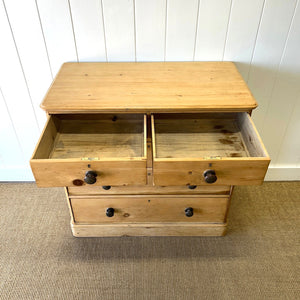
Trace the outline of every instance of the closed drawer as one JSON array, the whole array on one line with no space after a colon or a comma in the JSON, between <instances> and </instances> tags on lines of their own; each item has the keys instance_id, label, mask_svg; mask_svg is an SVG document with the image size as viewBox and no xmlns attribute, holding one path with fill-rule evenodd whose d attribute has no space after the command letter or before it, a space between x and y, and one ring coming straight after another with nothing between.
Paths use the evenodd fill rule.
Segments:
<instances>
[{"instance_id":1,"label":"closed drawer","mask_svg":"<svg viewBox=\"0 0 300 300\"><path fill-rule=\"evenodd\" d=\"M161 222L203 222L224 223L226 217L227 209L229 201L229 197L222 196L208 197L190 196L186 197L182 196L161 196L157 197L153 196L119 196L117 197L111 196L105 197L70 198L70 201L75 223L93 224L100 223L110 223ZM106 214L110 215L113 209L113 216L109 217Z\"/></svg>"},{"instance_id":2,"label":"closed drawer","mask_svg":"<svg viewBox=\"0 0 300 300\"><path fill-rule=\"evenodd\" d=\"M247 113L208 113L204 114L162 114L152 115L151 123L152 131L153 155L153 176L155 185L253 185L262 183L270 161L268 154L250 117Z\"/></svg>"},{"instance_id":3,"label":"closed drawer","mask_svg":"<svg viewBox=\"0 0 300 300\"><path fill-rule=\"evenodd\" d=\"M42 187L59 186L79 186L88 184L99 185L142 185L146 184L147 139L146 119L146 115L131 114L121 115L98 114L66 115L49 115L47 123L30 162L31 166L37 185Z\"/></svg>"},{"instance_id":4,"label":"closed drawer","mask_svg":"<svg viewBox=\"0 0 300 300\"><path fill-rule=\"evenodd\" d=\"M79 187L68 187L68 194L71 196L98 195L154 195L166 194L175 195L180 195L184 194L187 195L191 194L214 195L230 195L231 186L217 186L213 185L201 186L153 186L149 185L139 186L100 186L86 185Z\"/></svg>"}]
</instances>

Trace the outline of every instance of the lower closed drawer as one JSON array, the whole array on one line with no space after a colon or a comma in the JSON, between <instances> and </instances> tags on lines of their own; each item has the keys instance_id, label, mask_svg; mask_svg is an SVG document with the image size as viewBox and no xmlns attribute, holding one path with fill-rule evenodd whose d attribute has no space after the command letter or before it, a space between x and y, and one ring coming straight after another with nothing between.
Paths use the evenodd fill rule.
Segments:
<instances>
[{"instance_id":1,"label":"lower closed drawer","mask_svg":"<svg viewBox=\"0 0 300 300\"><path fill-rule=\"evenodd\" d=\"M164 194L175 195L188 195L195 194L203 196L215 195L221 195L225 196L230 194L231 186L217 186L213 185L203 186L153 186L149 185L137 186L97 186L85 185L87 186L75 187L68 187L68 192L70 197L79 196L83 197L87 196L122 195L160 195Z\"/></svg>"},{"instance_id":2,"label":"lower closed drawer","mask_svg":"<svg viewBox=\"0 0 300 300\"><path fill-rule=\"evenodd\" d=\"M112 196L100 197L72 198L70 200L74 221L78 224L118 223L161 222L201 222L224 223L226 219L227 210L229 202L229 197L221 196L209 197L193 196L189 195L188 197L180 196L173 196L166 196L120 196L116 197Z\"/></svg>"}]
</instances>

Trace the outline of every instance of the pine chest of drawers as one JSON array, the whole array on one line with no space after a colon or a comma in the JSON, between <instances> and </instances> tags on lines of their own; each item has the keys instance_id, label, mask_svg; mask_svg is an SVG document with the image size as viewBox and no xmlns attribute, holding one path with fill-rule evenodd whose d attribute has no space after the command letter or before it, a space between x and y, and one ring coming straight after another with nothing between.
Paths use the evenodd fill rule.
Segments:
<instances>
[{"instance_id":1,"label":"pine chest of drawers","mask_svg":"<svg viewBox=\"0 0 300 300\"><path fill-rule=\"evenodd\" d=\"M175 236L179 235L194 236L217 236L226 234L227 214L234 185L258 185L262 183L270 161L269 157L250 116L257 104L232 62L170 62L164 63L64 63L40 106L48 113L48 119L30 163L37 185L41 187L65 187L71 218L71 227L74 236Z\"/></svg>"}]
</instances>

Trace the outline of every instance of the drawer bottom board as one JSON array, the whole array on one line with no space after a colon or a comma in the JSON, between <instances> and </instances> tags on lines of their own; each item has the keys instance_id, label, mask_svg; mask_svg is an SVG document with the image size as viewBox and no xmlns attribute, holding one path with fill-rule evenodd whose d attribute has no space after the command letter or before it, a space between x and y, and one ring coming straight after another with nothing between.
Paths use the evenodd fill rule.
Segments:
<instances>
[{"instance_id":1,"label":"drawer bottom board","mask_svg":"<svg viewBox=\"0 0 300 300\"><path fill-rule=\"evenodd\" d=\"M72 232L75 237L107 237L134 236L224 236L226 233L227 223L220 224L186 223L151 223L129 224L97 224L93 225L85 224L77 224L71 221L71 226Z\"/></svg>"}]
</instances>

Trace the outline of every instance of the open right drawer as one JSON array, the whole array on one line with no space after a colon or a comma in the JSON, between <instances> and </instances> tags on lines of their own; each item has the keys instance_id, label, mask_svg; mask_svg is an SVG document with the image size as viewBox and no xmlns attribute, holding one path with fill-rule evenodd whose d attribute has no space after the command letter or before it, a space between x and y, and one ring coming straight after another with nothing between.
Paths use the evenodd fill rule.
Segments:
<instances>
[{"instance_id":1,"label":"open right drawer","mask_svg":"<svg viewBox=\"0 0 300 300\"><path fill-rule=\"evenodd\" d=\"M162 186L169 185L257 185L263 182L270 160L266 150L251 118L247 112L240 112L238 113L160 114L154 114L151 117L153 152L153 172L154 184Z\"/></svg>"}]
</instances>

